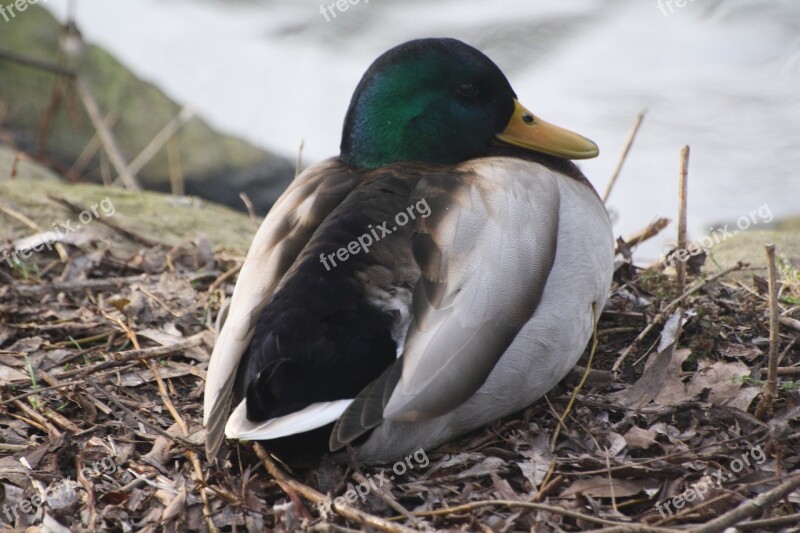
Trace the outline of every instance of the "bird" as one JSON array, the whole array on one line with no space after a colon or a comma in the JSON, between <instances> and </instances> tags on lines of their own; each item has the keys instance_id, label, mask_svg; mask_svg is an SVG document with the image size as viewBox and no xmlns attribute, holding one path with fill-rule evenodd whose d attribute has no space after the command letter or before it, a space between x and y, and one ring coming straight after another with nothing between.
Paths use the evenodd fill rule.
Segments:
<instances>
[{"instance_id":1,"label":"bird","mask_svg":"<svg viewBox=\"0 0 800 533\"><path fill-rule=\"evenodd\" d=\"M204 395L207 456L218 457L224 438L262 442L267 448L290 452L308 446L316 453L335 452L349 446L364 463L390 462L417 449L429 450L528 407L555 386L575 365L588 344L610 290L615 244L608 214L594 187L571 160L592 158L600 153L595 142L545 121L522 105L502 70L479 49L452 38L414 39L387 50L370 65L356 87L345 116L339 156L311 165L294 179L266 216L253 239L226 310L218 319L218 333L209 363Z\"/></svg>"}]
</instances>

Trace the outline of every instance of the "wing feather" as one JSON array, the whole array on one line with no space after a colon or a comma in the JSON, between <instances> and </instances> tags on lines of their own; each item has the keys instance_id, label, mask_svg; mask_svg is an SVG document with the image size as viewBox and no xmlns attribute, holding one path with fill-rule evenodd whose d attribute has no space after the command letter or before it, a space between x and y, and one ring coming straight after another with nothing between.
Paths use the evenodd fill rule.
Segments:
<instances>
[{"instance_id":1,"label":"wing feather","mask_svg":"<svg viewBox=\"0 0 800 533\"><path fill-rule=\"evenodd\" d=\"M209 457L216 456L223 439L223 432L233 401L235 376L239 363L253 336L255 322L259 313L322 221L357 186L361 177L336 159L331 159L308 168L294 180L272 208L256 233L238 278L228 310L214 347L207 372L204 401L204 424L208 431L206 449Z\"/></svg>"},{"instance_id":2,"label":"wing feather","mask_svg":"<svg viewBox=\"0 0 800 533\"><path fill-rule=\"evenodd\" d=\"M426 246L414 247L423 279L416 287L414 297L415 310L421 308L412 320L402 357L402 376L384 410L384 418L396 420L419 420L445 414L467 400L482 384L522 326L532 315L540 299L555 256L558 221L559 191L554 181L531 176L531 170L544 167L525 162L506 159L501 163L472 162L462 165L464 179L455 187L444 180L421 182L418 195L443 197L449 206L438 220L423 220L421 232L428 235Z\"/></svg>"}]
</instances>

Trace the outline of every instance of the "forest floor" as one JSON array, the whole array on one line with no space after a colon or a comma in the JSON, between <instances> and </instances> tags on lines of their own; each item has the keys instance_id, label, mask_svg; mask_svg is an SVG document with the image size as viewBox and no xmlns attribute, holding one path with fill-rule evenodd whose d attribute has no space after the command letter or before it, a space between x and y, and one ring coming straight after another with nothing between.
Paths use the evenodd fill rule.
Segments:
<instances>
[{"instance_id":1,"label":"forest floor","mask_svg":"<svg viewBox=\"0 0 800 533\"><path fill-rule=\"evenodd\" d=\"M586 374L591 345L576 369L543 399L524 411L434 450L422 450L392 465L358 465L345 455L322 458L307 467L294 470L250 443L232 444L222 462L210 464L203 453L202 395L218 308L231 292L242 256L213 249L202 239L167 247L114 227L105 237L62 245L63 263L54 250L0 264L0 522L5 529L150 531L223 530L277 531L428 530L479 531L572 531L607 528L611 531L720 531L737 524L740 530L790 530L800 523L800 342L800 277L793 266L780 262L779 325L771 344L780 358L776 397L757 412L766 383L770 340L770 309L765 271L736 266L737 277L691 273L682 293L673 276L655 268L636 268L620 255L611 297L598 322L596 353ZM677 328L678 309L683 311L683 328Z\"/></svg>"}]
</instances>

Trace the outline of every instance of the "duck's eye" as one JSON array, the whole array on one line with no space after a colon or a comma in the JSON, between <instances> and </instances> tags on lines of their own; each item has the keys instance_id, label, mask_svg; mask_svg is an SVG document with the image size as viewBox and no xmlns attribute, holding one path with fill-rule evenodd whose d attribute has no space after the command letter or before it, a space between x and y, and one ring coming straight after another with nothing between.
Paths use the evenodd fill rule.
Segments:
<instances>
[{"instance_id":1,"label":"duck's eye","mask_svg":"<svg viewBox=\"0 0 800 533\"><path fill-rule=\"evenodd\" d=\"M461 84L457 89L457 94L463 97L472 98L476 97L478 94L478 89L476 85L472 84Z\"/></svg>"}]
</instances>

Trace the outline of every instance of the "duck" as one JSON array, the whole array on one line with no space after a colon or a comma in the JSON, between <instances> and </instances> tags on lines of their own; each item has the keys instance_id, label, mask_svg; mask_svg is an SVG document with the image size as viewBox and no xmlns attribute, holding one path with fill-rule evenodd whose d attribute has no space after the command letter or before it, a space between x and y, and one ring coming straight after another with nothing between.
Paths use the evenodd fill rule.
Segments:
<instances>
[{"instance_id":1,"label":"duck","mask_svg":"<svg viewBox=\"0 0 800 533\"><path fill-rule=\"evenodd\" d=\"M218 457L224 440L259 441L271 450L295 451L309 444L319 454L350 448L366 464L393 461L415 450L429 450L529 407L561 381L585 351L609 292L613 269L614 240L608 214L594 187L571 160L592 158L600 153L596 144L582 136L545 121L522 105L501 69L479 49L453 38L424 38L405 42L383 53L367 69L353 93L345 118L339 156L312 165L299 174L271 208L253 239L218 330L207 372L203 401L207 456Z\"/></svg>"}]
</instances>

